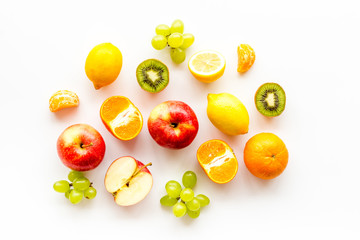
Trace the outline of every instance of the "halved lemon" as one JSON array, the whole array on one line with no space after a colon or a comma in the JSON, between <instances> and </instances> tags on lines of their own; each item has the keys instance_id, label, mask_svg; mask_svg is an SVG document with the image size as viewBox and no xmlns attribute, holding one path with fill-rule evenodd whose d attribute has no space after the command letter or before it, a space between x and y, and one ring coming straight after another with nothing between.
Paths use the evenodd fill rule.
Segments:
<instances>
[{"instance_id":1,"label":"halved lemon","mask_svg":"<svg viewBox=\"0 0 360 240\"><path fill-rule=\"evenodd\" d=\"M225 68L226 62L224 57L219 53L215 51L209 50L204 50L206 51L201 51L194 54L190 59L188 65L190 71L194 77L200 81L208 83L212 82L218 79L223 75Z\"/></svg>"}]
</instances>

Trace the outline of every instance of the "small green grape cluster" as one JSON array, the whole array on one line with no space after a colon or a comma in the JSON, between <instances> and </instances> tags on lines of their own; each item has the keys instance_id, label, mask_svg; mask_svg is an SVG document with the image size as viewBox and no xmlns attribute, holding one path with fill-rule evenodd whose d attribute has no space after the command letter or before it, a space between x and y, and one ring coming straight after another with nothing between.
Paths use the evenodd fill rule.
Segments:
<instances>
[{"instance_id":1,"label":"small green grape cluster","mask_svg":"<svg viewBox=\"0 0 360 240\"><path fill-rule=\"evenodd\" d=\"M53 187L55 191L60 193L64 193L66 198L68 198L72 204L78 204L83 198L84 197L88 199L94 199L97 193L95 188L93 187L91 182L85 177L84 176L82 172L80 172L72 170L68 175L68 180L73 183L69 183L67 180L61 180L54 183Z\"/></svg>"},{"instance_id":2,"label":"small green grape cluster","mask_svg":"<svg viewBox=\"0 0 360 240\"><path fill-rule=\"evenodd\" d=\"M191 46L195 39L193 34L187 33L183 34L184 30L184 23L180 20L175 20L170 27L165 24L161 24L156 27L155 31L157 35L153 37L151 43L154 49L159 50L164 49L167 45L171 47L170 56L173 62L179 64L183 62L186 58L185 49Z\"/></svg>"},{"instance_id":3,"label":"small green grape cluster","mask_svg":"<svg viewBox=\"0 0 360 240\"><path fill-rule=\"evenodd\" d=\"M183 217L186 213L192 218L197 218L200 214L200 208L209 205L210 201L208 197L202 194L200 194L195 197L192 189L195 185L197 181L197 178L195 173L191 171L188 171L183 174L182 181L184 188L180 187L182 186L177 181L171 180L166 183L165 188L167 195L163 196L160 200L161 205L166 206L172 206L173 214L177 217Z\"/></svg>"}]
</instances>

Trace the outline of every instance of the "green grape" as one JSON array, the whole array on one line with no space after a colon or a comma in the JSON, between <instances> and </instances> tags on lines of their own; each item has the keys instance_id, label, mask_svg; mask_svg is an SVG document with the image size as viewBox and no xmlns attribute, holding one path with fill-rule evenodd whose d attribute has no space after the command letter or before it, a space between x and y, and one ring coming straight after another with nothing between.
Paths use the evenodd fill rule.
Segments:
<instances>
[{"instance_id":1,"label":"green grape","mask_svg":"<svg viewBox=\"0 0 360 240\"><path fill-rule=\"evenodd\" d=\"M82 199L84 194L82 193L84 192L74 189L72 190L71 191L69 195L69 199L72 204L76 204L80 202Z\"/></svg>"},{"instance_id":2,"label":"green grape","mask_svg":"<svg viewBox=\"0 0 360 240\"><path fill-rule=\"evenodd\" d=\"M154 49L159 50L164 49L167 45L167 40L165 36L161 35L157 35L153 37L151 43Z\"/></svg>"},{"instance_id":3,"label":"green grape","mask_svg":"<svg viewBox=\"0 0 360 240\"><path fill-rule=\"evenodd\" d=\"M191 46L193 43L195 39L193 34L189 33L185 33L184 35L183 33L183 45L182 43L181 48L185 49Z\"/></svg>"},{"instance_id":4,"label":"green grape","mask_svg":"<svg viewBox=\"0 0 360 240\"><path fill-rule=\"evenodd\" d=\"M196 174L192 171L186 171L183 176L182 178L182 182L184 186L184 187L188 188L192 188L196 185L197 179Z\"/></svg>"},{"instance_id":5,"label":"green grape","mask_svg":"<svg viewBox=\"0 0 360 240\"><path fill-rule=\"evenodd\" d=\"M196 210L198 211L192 211L188 210L187 212L188 216L192 218L196 218L199 217L200 213L200 209Z\"/></svg>"},{"instance_id":6,"label":"green grape","mask_svg":"<svg viewBox=\"0 0 360 240\"><path fill-rule=\"evenodd\" d=\"M188 188L184 188L181 192L180 194L180 198L185 202L191 201L194 197L194 193L192 189Z\"/></svg>"},{"instance_id":7,"label":"green grape","mask_svg":"<svg viewBox=\"0 0 360 240\"><path fill-rule=\"evenodd\" d=\"M200 202L200 206L202 207L207 206L210 202L209 198L206 196L202 194L200 194L196 196L196 199Z\"/></svg>"},{"instance_id":8,"label":"green grape","mask_svg":"<svg viewBox=\"0 0 360 240\"><path fill-rule=\"evenodd\" d=\"M55 191L60 193L64 193L68 191L69 191L70 187L69 182L65 180L62 180L58 181L54 183L53 187Z\"/></svg>"},{"instance_id":9,"label":"green grape","mask_svg":"<svg viewBox=\"0 0 360 240\"><path fill-rule=\"evenodd\" d=\"M87 178L83 177L80 177L74 180L73 185L74 189L82 191L86 190L90 186L90 182Z\"/></svg>"},{"instance_id":10,"label":"green grape","mask_svg":"<svg viewBox=\"0 0 360 240\"><path fill-rule=\"evenodd\" d=\"M97 193L96 189L92 187L87 188L84 192L84 197L88 199L92 199L95 198L95 197Z\"/></svg>"},{"instance_id":11,"label":"green grape","mask_svg":"<svg viewBox=\"0 0 360 240\"><path fill-rule=\"evenodd\" d=\"M161 205L166 206L171 206L175 205L178 201L178 199L170 197L169 195L164 195L166 196L163 196L160 200Z\"/></svg>"},{"instance_id":12,"label":"green grape","mask_svg":"<svg viewBox=\"0 0 360 240\"><path fill-rule=\"evenodd\" d=\"M68 177L69 181L73 182L76 178L82 177L84 176L83 173L78 171L73 170L69 172Z\"/></svg>"},{"instance_id":13,"label":"green grape","mask_svg":"<svg viewBox=\"0 0 360 240\"><path fill-rule=\"evenodd\" d=\"M195 211L199 210L201 205L200 204L199 200L195 198L194 198L190 201L186 202L186 204L187 208L191 211Z\"/></svg>"},{"instance_id":14,"label":"green grape","mask_svg":"<svg viewBox=\"0 0 360 240\"><path fill-rule=\"evenodd\" d=\"M159 24L161 25L158 25L155 29L156 34L158 35L162 35L166 37L166 36L170 35L170 27L168 25L164 24Z\"/></svg>"},{"instance_id":15,"label":"green grape","mask_svg":"<svg viewBox=\"0 0 360 240\"><path fill-rule=\"evenodd\" d=\"M172 33L168 38L168 42L169 46L173 48L177 48L181 46L182 45L184 40L182 34L180 33Z\"/></svg>"},{"instance_id":16,"label":"green grape","mask_svg":"<svg viewBox=\"0 0 360 240\"><path fill-rule=\"evenodd\" d=\"M173 62L179 64L183 62L185 60L186 56L185 51L183 49L179 48L172 48L170 52L170 56Z\"/></svg>"},{"instance_id":17,"label":"green grape","mask_svg":"<svg viewBox=\"0 0 360 240\"><path fill-rule=\"evenodd\" d=\"M69 195L71 190L70 190L66 192L65 191L65 196L68 200L69 199Z\"/></svg>"},{"instance_id":18,"label":"green grape","mask_svg":"<svg viewBox=\"0 0 360 240\"><path fill-rule=\"evenodd\" d=\"M182 202L179 202L174 205L172 211L173 209L173 214L177 217L181 217L185 215L187 211L186 205Z\"/></svg>"},{"instance_id":19,"label":"green grape","mask_svg":"<svg viewBox=\"0 0 360 240\"><path fill-rule=\"evenodd\" d=\"M165 189L169 196L173 198L178 198L180 195L181 190L182 190L181 186L177 181L171 180L166 183Z\"/></svg>"},{"instance_id":20,"label":"green grape","mask_svg":"<svg viewBox=\"0 0 360 240\"><path fill-rule=\"evenodd\" d=\"M182 34L184 30L184 23L180 20L179 19L175 20L172 24L170 29L170 33L180 33Z\"/></svg>"}]
</instances>

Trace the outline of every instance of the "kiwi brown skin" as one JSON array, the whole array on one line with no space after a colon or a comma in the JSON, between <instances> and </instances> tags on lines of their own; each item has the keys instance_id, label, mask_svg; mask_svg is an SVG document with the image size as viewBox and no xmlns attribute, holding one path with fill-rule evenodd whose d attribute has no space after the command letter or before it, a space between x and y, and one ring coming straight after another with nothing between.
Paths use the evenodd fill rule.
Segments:
<instances>
[{"instance_id":1,"label":"kiwi brown skin","mask_svg":"<svg viewBox=\"0 0 360 240\"><path fill-rule=\"evenodd\" d=\"M286 96L285 92L279 84L271 82L269 83L265 83L260 86L256 92L254 99L257 110L263 115L270 118L278 116L285 110L286 102ZM265 100L269 93L273 93L275 96L275 105L274 107L270 107L268 106L266 101Z\"/></svg>"},{"instance_id":2,"label":"kiwi brown skin","mask_svg":"<svg viewBox=\"0 0 360 240\"><path fill-rule=\"evenodd\" d=\"M169 72L168 68L165 64L160 61L156 59L148 59L139 64L136 70L136 74L137 80L141 88L151 93L156 93L160 92L165 89L169 82ZM156 81L155 83L150 79L146 78L149 76L145 73L150 70L158 71L158 74L161 75L161 79Z\"/></svg>"}]
</instances>

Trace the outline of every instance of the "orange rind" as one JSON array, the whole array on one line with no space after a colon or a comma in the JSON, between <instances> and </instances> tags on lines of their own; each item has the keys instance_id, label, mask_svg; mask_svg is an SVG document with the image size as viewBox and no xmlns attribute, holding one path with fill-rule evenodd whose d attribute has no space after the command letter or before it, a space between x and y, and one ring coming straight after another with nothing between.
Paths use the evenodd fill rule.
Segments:
<instances>
[{"instance_id":1,"label":"orange rind","mask_svg":"<svg viewBox=\"0 0 360 240\"><path fill-rule=\"evenodd\" d=\"M248 140L245 146L244 151L244 161L247 168L253 175L259 178L264 179L272 179L280 175L285 169L288 163L288 158L289 156L288 151L283 141L279 137L274 134L270 133L259 133Z\"/></svg>"}]
</instances>

